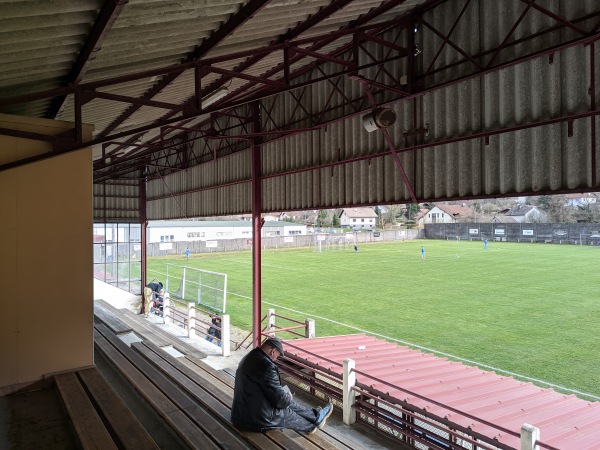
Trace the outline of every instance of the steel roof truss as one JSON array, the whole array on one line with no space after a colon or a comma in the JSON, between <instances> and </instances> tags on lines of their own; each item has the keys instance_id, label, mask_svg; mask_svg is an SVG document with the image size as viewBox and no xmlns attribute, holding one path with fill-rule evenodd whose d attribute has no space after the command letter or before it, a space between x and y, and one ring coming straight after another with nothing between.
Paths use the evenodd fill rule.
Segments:
<instances>
[{"instance_id":1,"label":"steel roof truss","mask_svg":"<svg viewBox=\"0 0 600 450\"><path fill-rule=\"evenodd\" d=\"M217 45L268 3L271 0L249 0L246 4L215 32L201 43L189 56L187 62L199 59ZM177 78L179 73L167 75L143 95L143 99L151 99L160 92ZM101 136L105 136L114 130L141 107L138 105L133 105L110 124L102 131Z\"/></svg>"},{"instance_id":2,"label":"steel roof truss","mask_svg":"<svg viewBox=\"0 0 600 450\"><path fill-rule=\"evenodd\" d=\"M95 54L100 51L102 43L111 29L123 9L130 0L106 0L103 5L94 23L85 43L79 52L76 60L72 67L70 72L65 81L65 85L76 85L81 82L91 60L95 58ZM67 95L62 95L53 99L46 114L46 117L55 119L65 107L67 99Z\"/></svg>"},{"instance_id":3,"label":"steel roof truss","mask_svg":"<svg viewBox=\"0 0 600 450\"><path fill-rule=\"evenodd\" d=\"M498 54L506 47L511 37L512 37L518 26L526 16L531 6L527 5L525 9L511 28L507 34L505 38L499 47L495 51L490 58L485 66L485 68L491 67L492 63L495 59Z\"/></svg>"},{"instance_id":4,"label":"steel roof truss","mask_svg":"<svg viewBox=\"0 0 600 450\"><path fill-rule=\"evenodd\" d=\"M570 21L535 3L535 0L520 0L524 3L542 13L548 16L567 27L580 34L583 36L587 36L586 31L578 27Z\"/></svg>"}]
</instances>

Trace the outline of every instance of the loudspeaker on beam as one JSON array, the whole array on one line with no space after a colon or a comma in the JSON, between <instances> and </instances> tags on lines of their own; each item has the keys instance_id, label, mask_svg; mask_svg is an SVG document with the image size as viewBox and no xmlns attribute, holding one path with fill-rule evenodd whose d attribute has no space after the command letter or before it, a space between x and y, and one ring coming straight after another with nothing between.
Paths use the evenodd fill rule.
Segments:
<instances>
[{"instance_id":1,"label":"loudspeaker on beam","mask_svg":"<svg viewBox=\"0 0 600 450\"><path fill-rule=\"evenodd\" d=\"M396 115L394 111L390 109L386 108L380 108L382 109L377 109L366 115L362 117L363 122L363 126L368 133L372 132L378 129L386 128L394 124L396 120Z\"/></svg>"}]
</instances>

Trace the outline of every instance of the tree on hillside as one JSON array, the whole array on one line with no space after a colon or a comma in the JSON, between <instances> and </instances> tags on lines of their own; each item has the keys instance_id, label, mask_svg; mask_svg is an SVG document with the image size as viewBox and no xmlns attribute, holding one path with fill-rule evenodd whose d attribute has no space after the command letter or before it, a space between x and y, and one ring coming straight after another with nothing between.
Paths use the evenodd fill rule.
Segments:
<instances>
[{"instance_id":1,"label":"tree on hillside","mask_svg":"<svg viewBox=\"0 0 600 450\"><path fill-rule=\"evenodd\" d=\"M576 221L575 216L576 208L571 206L567 206L563 195L558 195L554 196L550 196L548 204L548 221L551 223L571 223Z\"/></svg>"},{"instance_id":2,"label":"tree on hillside","mask_svg":"<svg viewBox=\"0 0 600 450\"><path fill-rule=\"evenodd\" d=\"M332 222L331 220L332 226L332 227L336 228L340 227L340 220L338 215L337 212L334 211L332 217Z\"/></svg>"},{"instance_id":3,"label":"tree on hillside","mask_svg":"<svg viewBox=\"0 0 600 450\"><path fill-rule=\"evenodd\" d=\"M594 204L587 204L583 205L577 207L577 211L575 213L575 217L578 222L589 223L600 223L600 210L598 206Z\"/></svg>"},{"instance_id":4,"label":"tree on hillside","mask_svg":"<svg viewBox=\"0 0 600 450\"><path fill-rule=\"evenodd\" d=\"M420 210L420 206L417 204L410 204L406 206L405 215L408 220L413 220L416 215Z\"/></svg>"},{"instance_id":5,"label":"tree on hillside","mask_svg":"<svg viewBox=\"0 0 600 450\"><path fill-rule=\"evenodd\" d=\"M377 226L383 229L384 227L384 222L381 209L377 206L374 208L374 212L377 214L376 225Z\"/></svg>"},{"instance_id":6,"label":"tree on hillside","mask_svg":"<svg viewBox=\"0 0 600 450\"><path fill-rule=\"evenodd\" d=\"M325 227L329 225L328 215L328 211L326 210L319 210L317 216L316 225L319 227Z\"/></svg>"},{"instance_id":7,"label":"tree on hillside","mask_svg":"<svg viewBox=\"0 0 600 450\"><path fill-rule=\"evenodd\" d=\"M395 224L397 221L398 216L400 216L402 209L403 208L399 205L389 205L387 208L387 212L383 214L383 218L385 223L391 225Z\"/></svg>"}]
</instances>

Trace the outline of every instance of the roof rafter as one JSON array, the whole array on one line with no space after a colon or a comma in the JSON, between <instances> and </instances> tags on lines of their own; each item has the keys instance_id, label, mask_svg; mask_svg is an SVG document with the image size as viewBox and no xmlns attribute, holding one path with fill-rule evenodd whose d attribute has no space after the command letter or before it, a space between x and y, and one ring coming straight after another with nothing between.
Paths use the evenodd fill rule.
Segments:
<instances>
[{"instance_id":1,"label":"roof rafter","mask_svg":"<svg viewBox=\"0 0 600 450\"><path fill-rule=\"evenodd\" d=\"M81 49L75 62L72 67L70 72L65 81L65 85L76 85L81 82L89 66L90 61L94 59L97 52L101 50L101 45L119 16L124 7L128 4L129 0L106 0L103 5L85 43ZM51 103L45 116L54 119L57 117L66 105L68 95L62 95L54 99Z\"/></svg>"},{"instance_id":2,"label":"roof rafter","mask_svg":"<svg viewBox=\"0 0 600 450\"><path fill-rule=\"evenodd\" d=\"M244 23L271 0L251 0L245 5L214 33L206 39L190 53L184 62L188 62L196 60L200 58L217 45L224 39ZM165 88L179 76L180 72L166 75L141 97L144 100L150 100ZM100 133L100 136L106 136L120 125L142 106L140 105L132 105Z\"/></svg>"}]
</instances>

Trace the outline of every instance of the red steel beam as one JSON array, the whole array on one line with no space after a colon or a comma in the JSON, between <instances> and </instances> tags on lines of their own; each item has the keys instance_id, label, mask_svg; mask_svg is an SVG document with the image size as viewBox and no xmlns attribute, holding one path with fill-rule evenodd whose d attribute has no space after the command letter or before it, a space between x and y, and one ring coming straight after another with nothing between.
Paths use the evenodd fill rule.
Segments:
<instances>
[{"instance_id":1,"label":"red steel beam","mask_svg":"<svg viewBox=\"0 0 600 450\"><path fill-rule=\"evenodd\" d=\"M197 60L220 43L267 4L271 0L249 0L246 4L215 32L201 43L188 57L185 62ZM165 77L142 96L142 99L149 100L159 93L177 78L181 72L176 72L165 76ZM109 124L100 134L100 136L106 136L120 125L142 106L134 105Z\"/></svg>"},{"instance_id":2,"label":"red steel beam","mask_svg":"<svg viewBox=\"0 0 600 450\"><path fill-rule=\"evenodd\" d=\"M94 58L96 53L100 51L102 43L111 29L124 7L128 4L129 0L106 0L103 5L94 23L85 43L81 49L71 70L65 81L65 85L76 85L80 83L89 66L90 61ZM52 101L45 116L49 118L55 119L66 105L67 95L61 95Z\"/></svg>"},{"instance_id":3,"label":"red steel beam","mask_svg":"<svg viewBox=\"0 0 600 450\"><path fill-rule=\"evenodd\" d=\"M261 239L262 227L261 209L262 211L261 192L261 137L253 137L252 156L252 211L253 233L252 249L253 261L252 267L253 269L252 321L253 341L254 346L259 346L261 342L262 274L261 254L262 250L262 243ZM253 133L261 133L260 109L260 105L257 101L252 104L253 124Z\"/></svg>"}]
</instances>

